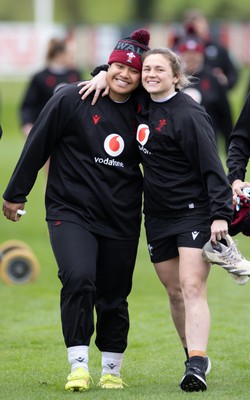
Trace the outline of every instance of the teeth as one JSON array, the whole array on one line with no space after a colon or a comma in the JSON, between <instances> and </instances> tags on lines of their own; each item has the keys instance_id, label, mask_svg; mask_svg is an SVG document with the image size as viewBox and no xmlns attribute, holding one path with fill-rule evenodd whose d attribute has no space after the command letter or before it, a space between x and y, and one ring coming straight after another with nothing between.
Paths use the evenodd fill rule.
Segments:
<instances>
[{"instance_id":1,"label":"teeth","mask_svg":"<svg viewBox=\"0 0 250 400\"><path fill-rule=\"evenodd\" d=\"M128 85L128 82L123 81L119 79L117 79L117 83L120 85L124 86Z\"/></svg>"}]
</instances>

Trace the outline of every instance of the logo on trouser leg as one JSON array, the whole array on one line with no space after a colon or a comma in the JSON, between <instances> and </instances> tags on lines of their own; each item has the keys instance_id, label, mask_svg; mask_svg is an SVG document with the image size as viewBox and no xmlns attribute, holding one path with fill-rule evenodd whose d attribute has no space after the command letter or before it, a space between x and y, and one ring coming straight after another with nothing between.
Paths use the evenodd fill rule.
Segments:
<instances>
[{"instance_id":1,"label":"logo on trouser leg","mask_svg":"<svg viewBox=\"0 0 250 400\"><path fill-rule=\"evenodd\" d=\"M153 256L153 245L152 247L149 243L148 245L148 249L150 256Z\"/></svg>"}]
</instances>

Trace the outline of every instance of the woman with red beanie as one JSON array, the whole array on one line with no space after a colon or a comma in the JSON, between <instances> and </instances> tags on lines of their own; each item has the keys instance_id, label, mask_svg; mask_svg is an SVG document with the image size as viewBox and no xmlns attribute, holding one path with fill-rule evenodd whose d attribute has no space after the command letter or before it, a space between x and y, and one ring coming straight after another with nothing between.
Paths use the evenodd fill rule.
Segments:
<instances>
[{"instance_id":1,"label":"woman with red beanie","mask_svg":"<svg viewBox=\"0 0 250 400\"><path fill-rule=\"evenodd\" d=\"M13 221L21 220L18 210L23 210L29 194L36 180L38 172L50 156L50 165L46 193L46 216L51 242L58 268L58 275L62 284L61 295L61 317L63 334L71 370L64 389L74 391L84 391L90 388L92 381L88 366L88 352L91 338L94 332L94 308L96 312L96 345L102 355L102 371L99 386L104 389L119 389L124 387L120 372L123 356L126 349L129 326L129 317L127 297L130 294L140 232L142 197L142 176L140 168L140 157L136 139L136 108L133 92L140 84L141 68L141 53L148 49L149 33L144 30L136 32L129 37L119 41L109 59L108 83L110 88L109 96L101 98L95 106L91 105L92 96L82 102L77 84L70 84L58 90L45 106L30 132L18 162L4 194L3 211L5 217Z\"/></svg>"}]
</instances>

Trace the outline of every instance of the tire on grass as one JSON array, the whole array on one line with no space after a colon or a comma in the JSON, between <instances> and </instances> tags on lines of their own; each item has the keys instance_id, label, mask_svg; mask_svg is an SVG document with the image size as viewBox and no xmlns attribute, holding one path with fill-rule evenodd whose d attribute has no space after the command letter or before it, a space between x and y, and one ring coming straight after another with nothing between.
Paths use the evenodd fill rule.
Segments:
<instances>
[{"instance_id":1,"label":"tire on grass","mask_svg":"<svg viewBox=\"0 0 250 400\"><path fill-rule=\"evenodd\" d=\"M36 257L30 250L22 248L17 248L9 251L2 257L0 268L0 277L4 283L9 284L25 284L29 282L34 282L37 278L39 274L40 270L40 266L38 261Z\"/></svg>"},{"instance_id":2,"label":"tire on grass","mask_svg":"<svg viewBox=\"0 0 250 400\"><path fill-rule=\"evenodd\" d=\"M32 251L29 245L26 243L20 240L10 240L3 242L0 246L0 261L2 260L3 256L9 252L10 251L17 248L20 249L27 249L31 251Z\"/></svg>"}]
</instances>

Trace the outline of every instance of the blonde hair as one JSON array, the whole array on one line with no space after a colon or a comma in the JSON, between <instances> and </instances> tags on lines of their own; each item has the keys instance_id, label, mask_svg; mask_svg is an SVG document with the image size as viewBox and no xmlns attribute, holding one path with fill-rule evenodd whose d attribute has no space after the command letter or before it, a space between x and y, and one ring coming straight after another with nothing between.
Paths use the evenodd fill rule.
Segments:
<instances>
[{"instance_id":1,"label":"blonde hair","mask_svg":"<svg viewBox=\"0 0 250 400\"><path fill-rule=\"evenodd\" d=\"M190 85L191 83L192 77L186 74L184 70L184 66L182 61L180 57L174 52L168 48L157 48L150 50L143 53L141 58L143 63L147 57L153 54L160 54L164 56L169 62L174 76L178 78L178 82L175 84L176 89L180 90Z\"/></svg>"}]
</instances>

